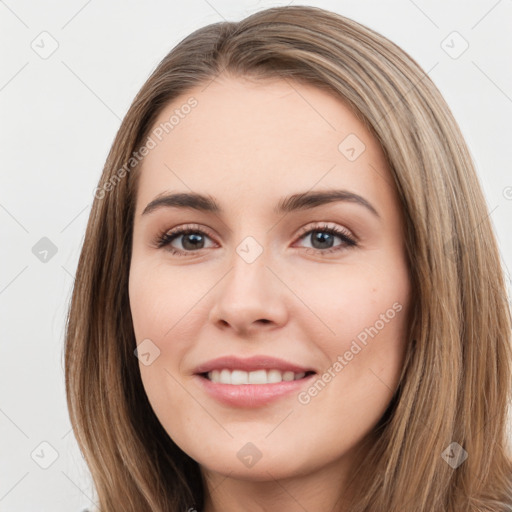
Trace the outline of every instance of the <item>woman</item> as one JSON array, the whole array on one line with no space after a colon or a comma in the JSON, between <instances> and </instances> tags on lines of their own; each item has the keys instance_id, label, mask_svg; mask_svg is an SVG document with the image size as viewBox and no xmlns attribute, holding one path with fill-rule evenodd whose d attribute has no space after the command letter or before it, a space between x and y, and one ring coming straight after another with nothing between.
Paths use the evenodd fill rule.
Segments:
<instances>
[{"instance_id":1,"label":"woman","mask_svg":"<svg viewBox=\"0 0 512 512\"><path fill-rule=\"evenodd\" d=\"M78 267L67 327L66 350L67 399L74 431L92 474L102 511L238 510L435 511L504 511L512 508L512 465L506 432L511 383L511 321L496 241L468 149L446 103L428 77L410 57L386 38L340 15L313 7L289 6L263 10L243 20L209 25L184 38L162 61L136 97L120 127L97 188Z\"/></svg>"}]
</instances>

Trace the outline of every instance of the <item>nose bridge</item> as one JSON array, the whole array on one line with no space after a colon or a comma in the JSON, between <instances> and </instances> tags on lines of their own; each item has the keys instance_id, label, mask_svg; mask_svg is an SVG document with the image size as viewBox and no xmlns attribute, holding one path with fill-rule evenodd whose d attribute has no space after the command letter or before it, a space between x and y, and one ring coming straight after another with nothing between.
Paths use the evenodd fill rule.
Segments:
<instances>
[{"instance_id":1,"label":"nose bridge","mask_svg":"<svg viewBox=\"0 0 512 512\"><path fill-rule=\"evenodd\" d=\"M237 297L240 293L245 300L251 299L246 294L251 294L254 299L261 298L270 292L269 287L272 288L269 278L271 274L267 267L270 263L270 250L251 236L246 236L235 248L230 263L231 270L227 276L227 280L225 292L229 292Z\"/></svg>"},{"instance_id":2,"label":"nose bridge","mask_svg":"<svg viewBox=\"0 0 512 512\"><path fill-rule=\"evenodd\" d=\"M249 328L252 323L260 320L271 321L278 323L284 321L286 308L283 295L283 289L279 290L280 284L271 271L266 267L272 265L270 251L254 237L248 235L235 247L229 263L230 267L229 271L219 285L211 315L212 321L217 322L221 321L241 330Z\"/></svg>"},{"instance_id":3,"label":"nose bridge","mask_svg":"<svg viewBox=\"0 0 512 512\"><path fill-rule=\"evenodd\" d=\"M251 286L252 279L259 280L265 280L265 275L270 272L265 265L271 265L271 254L269 246L269 236L265 227L256 225L253 221L257 214L252 208L244 208L239 213L234 232L234 240L240 240L236 245L234 244L230 262L231 269L229 278L232 284L236 285L240 279L247 282L244 284Z\"/></svg>"}]
</instances>

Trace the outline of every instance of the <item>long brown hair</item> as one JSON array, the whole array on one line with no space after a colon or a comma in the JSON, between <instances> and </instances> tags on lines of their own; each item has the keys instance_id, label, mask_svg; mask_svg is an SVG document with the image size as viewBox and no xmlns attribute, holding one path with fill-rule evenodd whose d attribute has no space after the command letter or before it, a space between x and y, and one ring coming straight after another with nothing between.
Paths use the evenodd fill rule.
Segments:
<instances>
[{"instance_id":1,"label":"long brown hair","mask_svg":"<svg viewBox=\"0 0 512 512\"><path fill-rule=\"evenodd\" d=\"M154 122L163 107L195 86L208 83L221 73L258 78L279 78L312 84L337 94L364 122L382 144L404 213L407 255L414 294L410 321L408 350L398 389L378 427L378 439L353 473L358 490L350 511L423 512L499 511L512 510L512 463L507 438L507 409L511 396L511 316L498 249L484 199L467 146L449 108L430 78L410 56L382 35L340 15L314 7L290 6L266 9L237 22L219 22L194 31L168 53L141 89L123 120L106 161L93 204L78 265L66 328L65 367L67 400L74 433L91 472L102 512L182 511L192 507L202 510L205 490L198 464L174 444L152 411L141 382L128 296L133 220L141 147L146 144ZM464 449L468 458L456 467L446 461Z\"/></svg>"}]
</instances>

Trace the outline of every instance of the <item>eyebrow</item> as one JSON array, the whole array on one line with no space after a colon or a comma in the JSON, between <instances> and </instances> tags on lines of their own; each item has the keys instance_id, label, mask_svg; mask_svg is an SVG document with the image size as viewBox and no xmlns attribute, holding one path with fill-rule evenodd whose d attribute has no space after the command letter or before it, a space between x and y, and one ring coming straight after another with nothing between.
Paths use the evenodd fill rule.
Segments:
<instances>
[{"instance_id":1,"label":"eyebrow","mask_svg":"<svg viewBox=\"0 0 512 512\"><path fill-rule=\"evenodd\" d=\"M380 219L380 216L376 209L366 199L359 195L346 190L327 190L325 191L319 191L299 193L281 199L274 209L274 214L279 214L288 213L294 211L310 209L326 204L339 201L350 202L363 206L374 215ZM161 208L186 208L206 212L211 212L217 214L221 214L222 210L218 203L210 196L203 195L198 193L172 193L158 196L147 205L141 215L145 215Z\"/></svg>"}]
</instances>

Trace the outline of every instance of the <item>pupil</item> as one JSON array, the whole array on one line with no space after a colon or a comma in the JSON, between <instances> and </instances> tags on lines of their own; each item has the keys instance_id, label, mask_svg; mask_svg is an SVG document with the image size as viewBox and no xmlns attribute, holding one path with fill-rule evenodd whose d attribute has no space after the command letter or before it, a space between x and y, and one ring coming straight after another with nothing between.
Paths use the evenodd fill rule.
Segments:
<instances>
[{"instance_id":1,"label":"pupil","mask_svg":"<svg viewBox=\"0 0 512 512\"><path fill-rule=\"evenodd\" d=\"M183 247L186 249L194 249L201 248L203 247L198 247L201 241L204 243L204 240L202 240L202 235L196 234L189 234L184 236L183 241ZM190 244L187 248L187 244L192 241L191 246Z\"/></svg>"},{"instance_id":2,"label":"pupil","mask_svg":"<svg viewBox=\"0 0 512 512\"><path fill-rule=\"evenodd\" d=\"M318 231L313 235L313 246L318 249L323 248L328 248L332 247L332 235L329 233ZM321 245L320 247L315 247L315 242L319 242ZM324 244L327 243L327 247L321 244Z\"/></svg>"}]
</instances>

